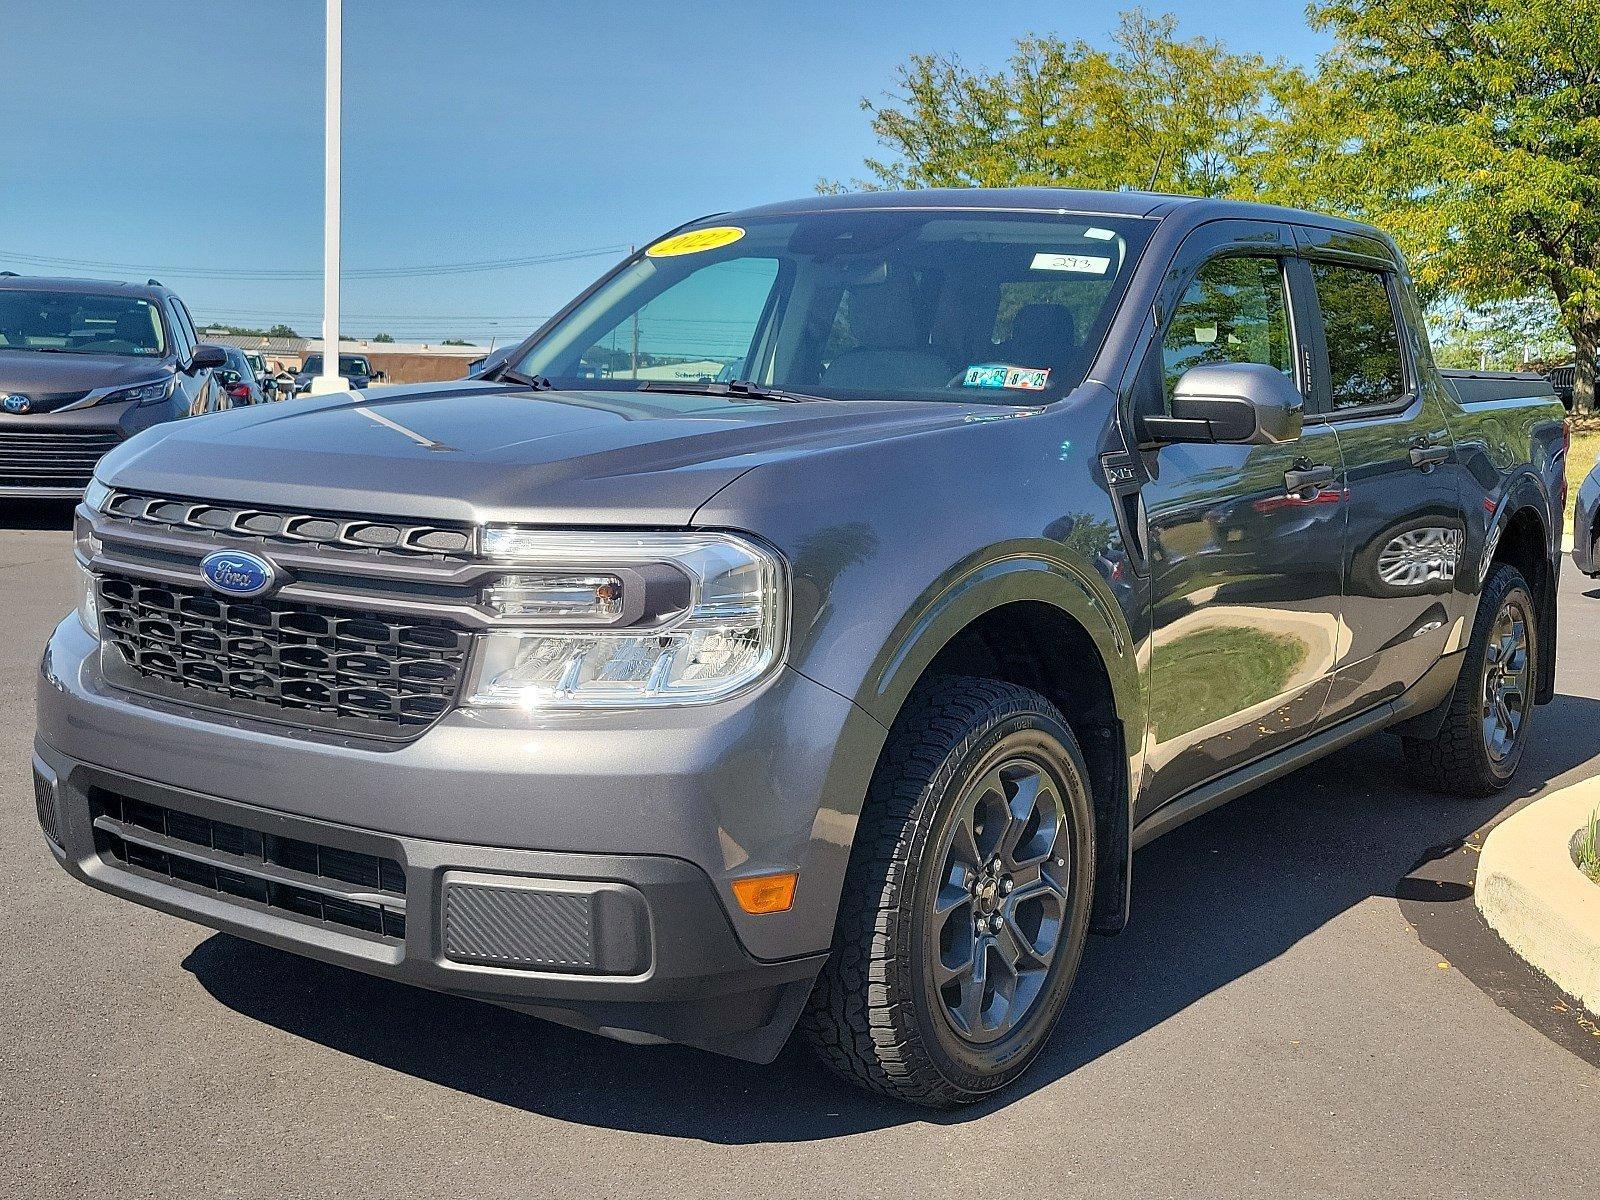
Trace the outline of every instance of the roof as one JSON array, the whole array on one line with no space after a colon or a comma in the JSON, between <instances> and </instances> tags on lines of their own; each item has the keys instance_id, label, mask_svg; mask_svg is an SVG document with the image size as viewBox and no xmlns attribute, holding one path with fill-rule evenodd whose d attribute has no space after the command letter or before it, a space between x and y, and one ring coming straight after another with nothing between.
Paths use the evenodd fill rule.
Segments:
<instances>
[{"instance_id":1,"label":"roof","mask_svg":"<svg viewBox=\"0 0 1600 1200\"><path fill-rule=\"evenodd\" d=\"M1384 236L1372 227L1340 217L1243 200L1137 191L1106 191L1045 187L994 188L952 188L903 191L874 191L813 196L714 215L718 220L831 211L857 211L881 209L987 210L1091 214L1162 219L1181 213L1189 223L1225 218L1274 220L1333 227L1371 235Z\"/></svg>"},{"instance_id":2,"label":"roof","mask_svg":"<svg viewBox=\"0 0 1600 1200\"><path fill-rule=\"evenodd\" d=\"M477 357L487 351L483 346L444 345L440 343L381 342L368 339L345 339L340 342L340 353L365 355L371 357L396 354L436 356L467 359ZM321 353L323 347L321 338L282 337L214 332L202 328L199 332L203 341L225 346L231 346L250 352L302 356L309 353Z\"/></svg>"},{"instance_id":3,"label":"roof","mask_svg":"<svg viewBox=\"0 0 1600 1200\"><path fill-rule=\"evenodd\" d=\"M201 338L206 342L224 346L231 346L245 351L297 355L304 353L310 345L310 340L305 338L271 337L226 333L202 328L198 331Z\"/></svg>"},{"instance_id":4,"label":"roof","mask_svg":"<svg viewBox=\"0 0 1600 1200\"><path fill-rule=\"evenodd\" d=\"M115 280L61 277L39 277L23 275L0 275L0 290L28 290L78 293L123 295L151 299L167 293L167 289L159 284L141 284Z\"/></svg>"}]
</instances>

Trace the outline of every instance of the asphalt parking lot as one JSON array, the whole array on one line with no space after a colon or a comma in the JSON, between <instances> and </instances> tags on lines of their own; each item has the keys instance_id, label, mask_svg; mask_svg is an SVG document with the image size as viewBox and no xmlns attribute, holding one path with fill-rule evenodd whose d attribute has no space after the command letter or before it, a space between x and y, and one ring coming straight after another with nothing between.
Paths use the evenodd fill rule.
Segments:
<instances>
[{"instance_id":1,"label":"asphalt parking lot","mask_svg":"<svg viewBox=\"0 0 1600 1200\"><path fill-rule=\"evenodd\" d=\"M1133 924L1123 936L1091 943L1069 1017L1039 1065L1004 1099L959 1114L933 1115L864 1097L820 1074L797 1047L766 1069L672 1048L627 1048L471 1002L429 995L275 952L106 897L72 881L55 866L36 827L28 771L36 658L50 628L73 603L67 509L0 508L0 699L13 718L0 734L0 1188L6 1197L667 1196L990 1196L1002 1194L1157 1196L1592 1196L1600 1137L1600 1035L1498 947L1470 906L1471 862L1483 829L1546 789L1600 770L1600 586L1566 571L1558 701L1538 712L1533 744L1513 792L1486 803L1439 800L1406 787L1391 740L1369 740L1187 826L1138 855Z\"/></svg>"}]
</instances>

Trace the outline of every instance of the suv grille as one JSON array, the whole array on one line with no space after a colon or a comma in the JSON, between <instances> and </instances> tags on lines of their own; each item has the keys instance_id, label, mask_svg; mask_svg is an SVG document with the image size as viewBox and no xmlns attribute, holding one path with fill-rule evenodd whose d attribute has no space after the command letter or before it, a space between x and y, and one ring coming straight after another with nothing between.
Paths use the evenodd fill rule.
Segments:
<instances>
[{"instance_id":1,"label":"suv grille","mask_svg":"<svg viewBox=\"0 0 1600 1200\"><path fill-rule=\"evenodd\" d=\"M202 705L315 727L388 738L413 737L451 708L461 685L471 634L443 620L393 618L345 610L268 600L229 600L207 591L114 575L103 575L97 587L103 641L132 676L119 679L110 662L106 674L129 687Z\"/></svg>"},{"instance_id":2,"label":"suv grille","mask_svg":"<svg viewBox=\"0 0 1600 1200\"><path fill-rule=\"evenodd\" d=\"M117 491L104 503L104 511L110 516L173 529L252 536L274 543L301 546L311 544L425 557L464 558L472 546L470 530L389 520L334 516L148 496Z\"/></svg>"},{"instance_id":3,"label":"suv grille","mask_svg":"<svg viewBox=\"0 0 1600 1200\"><path fill-rule=\"evenodd\" d=\"M122 441L117 431L102 429L75 431L13 429L0 431L0 487L83 489L87 487L97 461Z\"/></svg>"},{"instance_id":4,"label":"suv grille","mask_svg":"<svg viewBox=\"0 0 1600 1200\"><path fill-rule=\"evenodd\" d=\"M248 827L217 821L94 788L88 797L100 855L115 863L207 891L222 893L316 921L370 934L388 941L404 940L406 875L395 860L265 833Z\"/></svg>"}]
</instances>

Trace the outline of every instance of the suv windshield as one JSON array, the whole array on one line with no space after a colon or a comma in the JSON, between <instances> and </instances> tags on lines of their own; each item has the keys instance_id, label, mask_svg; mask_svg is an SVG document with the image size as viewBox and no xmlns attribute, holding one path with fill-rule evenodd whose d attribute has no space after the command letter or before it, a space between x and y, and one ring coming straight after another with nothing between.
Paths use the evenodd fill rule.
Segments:
<instances>
[{"instance_id":1,"label":"suv windshield","mask_svg":"<svg viewBox=\"0 0 1600 1200\"><path fill-rule=\"evenodd\" d=\"M370 376L371 370L368 362L364 357L340 354L339 359L339 370L342 375ZM306 357L301 368L301 374L318 374L322 369L322 355L314 352Z\"/></svg>"},{"instance_id":2,"label":"suv windshield","mask_svg":"<svg viewBox=\"0 0 1600 1200\"><path fill-rule=\"evenodd\" d=\"M557 387L657 389L743 380L772 388L838 399L978 400L1035 403L1062 395L1081 382L1152 226L1142 219L1093 215L934 210L868 210L743 219L737 224L704 224L654 243L589 296L512 365L521 375L546 377Z\"/></svg>"},{"instance_id":3,"label":"suv windshield","mask_svg":"<svg viewBox=\"0 0 1600 1200\"><path fill-rule=\"evenodd\" d=\"M148 300L122 296L0 289L0 349L40 351L64 353L162 357L167 349L164 330L156 305Z\"/></svg>"}]
</instances>

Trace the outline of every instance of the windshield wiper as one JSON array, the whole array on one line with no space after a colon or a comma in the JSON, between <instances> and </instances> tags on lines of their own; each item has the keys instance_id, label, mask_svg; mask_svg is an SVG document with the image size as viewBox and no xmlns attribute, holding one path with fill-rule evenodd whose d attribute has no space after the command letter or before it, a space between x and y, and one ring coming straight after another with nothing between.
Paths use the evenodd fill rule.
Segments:
<instances>
[{"instance_id":1,"label":"windshield wiper","mask_svg":"<svg viewBox=\"0 0 1600 1200\"><path fill-rule=\"evenodd\" d=\"M641 382L639 390L699 395L705 395L799 403L811 401L823 401L831 398L771 388L744 380L698 382L680 381L659 381L652 380Z\"/></svg>"},{"instance_id":2,"label":"windshield wiper","mask_svg":"<svg viewBox=\"0 0 1600 1200\"><path fill-rule=\"evenodd\" d=\"M493 381L508 381L517 383L536 391L554 390L555 386L550 379L542 375L533 375L525 374L513 368L503 366L494 372Z\"/></svg>"}]
</instances>

